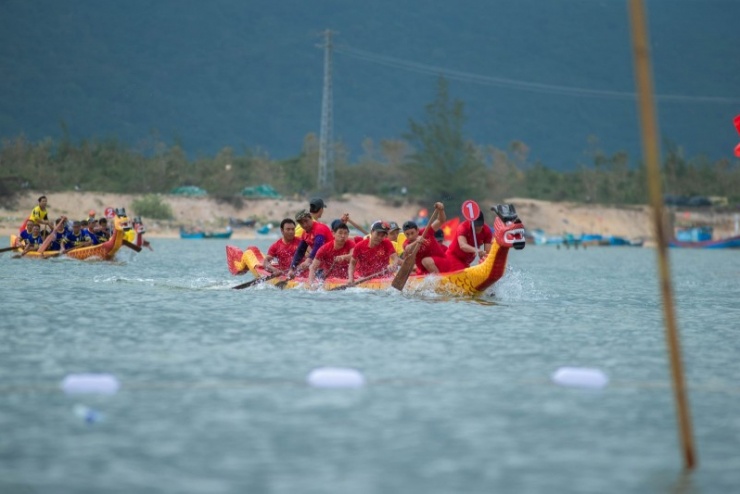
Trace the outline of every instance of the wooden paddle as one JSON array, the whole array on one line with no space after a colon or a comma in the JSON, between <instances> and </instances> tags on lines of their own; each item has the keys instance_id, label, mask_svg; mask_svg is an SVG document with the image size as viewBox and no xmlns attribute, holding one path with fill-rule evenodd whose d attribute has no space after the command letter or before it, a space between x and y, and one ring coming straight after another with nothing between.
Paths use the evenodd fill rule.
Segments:
<instances>
[{"instance_id":1,"label":"wooden paddle","mask_svg":"<svg viewBox=\"0 0 740 494\"><path fill-rule=\"evenodd\" d=\"M418 242L413 246L411 251L404 258L401 266L395 276L391 284L392 287L400 291L402 291L412 271L415 267L416 254L420 247L422 242ZM422 235L422 239L426 238L429 231L433 231L432 225L436 219L439 210L435 209Z\"/></svg>"},{"instance_id":2,"label":"wooden paddle","mask_svg":"<svg viewBox=\"0 0 740 494\"><path fill-rule=\"evenodd\" d=\"M283 272L277 272L265 277L261 277L253 279L248 282L232 287L234 289L244 289L252 286L258 283L264 282L278 277L283 275Z\"/></svg>"},{"instance_id":3,"label":"wooden paddle","mask_svg":"<svg viewBox=\"0 0 740 494\"><path fill-rule=\"evenodd\" d=\"M378 277L382 275L388 271L389 267L386 267L381 270L377 272L367 276L363 277L352 282L347 284L331 288L326 291L339 291L347 289L358 285L370 280Z\"/></svg>"},{"instance_id":4,"label":"wooden paddle","mask_svg":"<svg viewBox=\"0 0 740 494\"><path fill-rule=\"evenodd\" d=\"M135 244L129 241L124 239L122 243L122 245L123 245L137 252L141 252L142 248L142 247Z\"/></svg>"},{"instance_id":5,"label":"wooden paddle","mask_svg":"<svg viewBox=\"0 0 740 494\"><path fill-rule=\"evenodd\" d=\"M13 247L0 248L0 253L21 249L21 247L17 246Z\"/></svg>"},{"instance_id":6,"label":"wooden paddle","mask_svg":"<svg viewBox=\"0 0 740 494\"><path fill-rule=\"evenodd\" d=\"M57 231L58 227L62 225L68 219L63 215L56 224L53 229L51 233L49 233L44 241L38 249L39 254L43 254L43 253L57 236Z\"/></svg>"}]
</instances>

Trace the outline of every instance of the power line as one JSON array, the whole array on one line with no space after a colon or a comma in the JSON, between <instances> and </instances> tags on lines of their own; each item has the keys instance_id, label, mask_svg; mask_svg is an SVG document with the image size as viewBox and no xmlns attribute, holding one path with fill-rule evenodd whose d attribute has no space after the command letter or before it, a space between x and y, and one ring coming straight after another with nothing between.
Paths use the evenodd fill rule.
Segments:
<instances>
[{"instance_id":1,"label":"power line","mask_svg":"<svg viewBox=\"0 0 740 494\"><path fill-rule=\"evenodd\" d=\"M540 93L628 100L636 100L636 93L567 86L539 83L507 78L488 76L409 61L365 51L343 44L334 47L334 52L353 58L376 64L427 75L443 76L449 79L477 84L521 90ZM740 103L740 98L707 96L694 96L671 94L656 94L656 99L661 101L684 102L693 103L697 102L726 104L731 103Z\"/></svg>"}]
</instances>

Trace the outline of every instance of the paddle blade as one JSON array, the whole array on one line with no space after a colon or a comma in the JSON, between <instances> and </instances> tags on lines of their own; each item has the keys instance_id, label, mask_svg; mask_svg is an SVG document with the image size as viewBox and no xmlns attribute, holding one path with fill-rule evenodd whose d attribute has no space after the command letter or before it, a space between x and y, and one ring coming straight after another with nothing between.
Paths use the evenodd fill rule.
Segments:
<instances>
[{"instance_id":1,"label":"paddle blade","mask_svg":"<svg viewBox=\"0 0 740 494\"><path fill-rule=\"evenodd\" d=\"M67 218L63 215L56 224L53 229L51 233L49 233L44 241L38 249L38 252L41 254L46 250L51 243L57 236L57 229L65 222Z\"/></svg>"},{"instance_id":2,"label":"paddle blade","mask_svg":"<svg viewBox=\"0 0 740 494\"><path fill-rule=\"evenodd\" d=\"M740 135L740 115L739 115L734 118L734 124L737 131Z\"/></svg>"},{"instance_id":3,"label":"paddle blade","mask_svg":"<svg viewBox=\"0 0 740 494\"><path fill-rule=\"evenodd\" d=\"M282 272L278 272L273 274L266 277L262 277L253 279L248 282L232 287L232 289L244 289L252 286L258 283L264 282L273 279L282 275Z\"/></svg>"},{"instance_id":4,"label":"paddle blade","mask_svg":"<svg viewBox=\"0 0 740 494\"><path fill-rule=\"evenodd\" d=\"M735 148L735 153L736 157L740 158L740 144L738 144Z\"/></svg>"},{"instance_id":5,"label":"paddle blade","mask_svg":"<svg viewBox=\"0 0 740 494\"><path fill-rule=\"evenodd\" d=\"M402 291L412 271L415 267L416 250L413 250L404 260L400 268L396 274L391 284L393 288Z\"/></svg>"}]
</instances>

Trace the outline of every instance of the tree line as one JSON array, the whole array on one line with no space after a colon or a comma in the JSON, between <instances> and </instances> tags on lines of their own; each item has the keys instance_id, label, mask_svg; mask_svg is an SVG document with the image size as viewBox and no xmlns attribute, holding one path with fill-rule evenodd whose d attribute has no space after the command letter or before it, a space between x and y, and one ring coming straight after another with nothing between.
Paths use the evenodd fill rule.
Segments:
<instances>
[{"instance_id":1,"label":"tree line","mask_svg":"<svg viewBox=\"0 0 740 494\"><path fill-rule=\"evenodd\" d=\"M32 143L24 135L3 139L0 145L0 199L8 205L24 188L48 192L74 190L117 193L166 194L178 186L195 185L205 189L212 197L240 205L242 188L267 183L286 197L306 197L313 194L365 193L381 196L393 201L413 201L425 204L440 200L458 203L470 198L493 203L511 197L607 204L643 204L648 202L644 167L641 162L631 163L627 153L606 154L598 149L598 142L594 140L589 163L579 163L574 170L562 172L528 159L528 145L522 142L512 142L506 150L477 144L464 137L464 103L450 97L446 81L440 78L434 100L426 105L424 119L409 121L408 132L396 139L363 142L361 155L352 163L343 143L334 143L334 186L332 190L317 190L319 139L314 133L306 135L300 155L284 160L271 160L267 154L248 149L236 150L226 147L214 156L188 157L179 143L169 145L154 137L133 147L113 138L72 140L65 129L59 141L48 138ZM662 173L664 193L676 196L724 196L733 204L740 204L740 161L727 159L686 158L678 145L667 143L664 147Z\"/></svg>"}]
</instances>

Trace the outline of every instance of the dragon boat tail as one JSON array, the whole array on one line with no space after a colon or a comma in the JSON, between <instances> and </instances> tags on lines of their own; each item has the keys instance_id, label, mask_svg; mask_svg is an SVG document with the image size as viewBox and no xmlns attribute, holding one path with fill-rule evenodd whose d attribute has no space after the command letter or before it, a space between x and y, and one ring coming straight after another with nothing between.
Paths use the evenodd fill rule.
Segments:
<instances>
[{"instance_id":1,"label":"dragon boat tail","mask_svg":"<svg viewBox=\"0 0 740 494\"><path fill-rule=\"evenodd\" d=\"M506 204L490 208L497 214L493 224L494 234L494 241L489 254L482 263L458 271L433 275L429 274L414 274L409 277L404 289L409 291L424 290L432 290L438 293L465 296L478 296L495 284L505 273L510 248L518 250L525 248L525 228L517 215L514 206ZM226 246L228 268L232 274L239 275L249 272L256 277L265 277L271 274L262 268L263 255L259 248L252 246L243 251L233 246ZM382 290L390 288L394 276L389 275L366 280L356 285L362 288ZM298 288L306 286L307 276L298 276L293 279L287 280L282 276L265 281L274 285L279 283L280 288ZM346 279L329 278L323 281L323 288L329 290L343 287L348 284Z\"/></svg>"}]
</instances>

